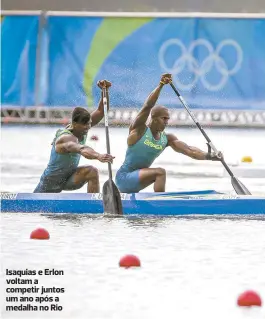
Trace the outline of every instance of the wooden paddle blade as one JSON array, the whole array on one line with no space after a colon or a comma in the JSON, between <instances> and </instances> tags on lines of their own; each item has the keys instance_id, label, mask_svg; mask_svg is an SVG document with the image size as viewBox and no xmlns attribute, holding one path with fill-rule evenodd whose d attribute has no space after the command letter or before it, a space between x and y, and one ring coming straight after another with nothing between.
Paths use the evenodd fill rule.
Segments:
<instances>
[{"instance_id":1,"label":"wooden paddle blade","mask_svg":"<svg viewBox=\"0 0 265 319\"><path fill-rule=\"evenodd\" d=\"M103 188L103 198L104 212L110 214L119 215L123 215L123 212L121 198L120 193L117 187L113 181L112 180L108 180L104 183Z\"/></svg>"},{"instance_id":2,"label":"wooden paddle blade","mask_svg":"<svg viewBox=\"0 0 265 319\"><path fill-rule=\"evenodd\" d=\"M232 177L231 180L232 184L234 188L234 189L238 195L251 195L250 191L235 177Z\"/></svg>"}]
</instances>

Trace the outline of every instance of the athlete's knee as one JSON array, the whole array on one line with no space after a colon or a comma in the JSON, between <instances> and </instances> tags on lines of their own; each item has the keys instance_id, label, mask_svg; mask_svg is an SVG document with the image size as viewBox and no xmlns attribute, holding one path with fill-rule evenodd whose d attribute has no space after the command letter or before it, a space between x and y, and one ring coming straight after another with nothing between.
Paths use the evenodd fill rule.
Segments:
<instances>
[{"instance_id":1,"label":"athlete's knee","mask_svg":"<svg viewBox=\"0 0 265 319\"><path fill-rule=\"evenodd\" d=\"M87 179L94 179L99 180L99 172L97 168L92 166L88 167L86 169L86 175Z\"/></svg>"},{"instance_id":2,"label":"athlete's knee","mask_svg":"<svg viewBox=\"0 0 265 319\"><path fill-rule=\"evenodd\" d=\"M156 168L156 175L159 176L165 176L166 174L166 170L163 168Z\"/></svg>"},{"instance_id":3,"label":"athlete's knee","mask_svg":"<svg viewBox=\"0 0 265 319\"><path fill-rule=\"evenodd\" d=\"M99 172L97 168L95 167L91 167L90 172L90 178L97 179L99 179Z\"/></svg>"}]
</instances>

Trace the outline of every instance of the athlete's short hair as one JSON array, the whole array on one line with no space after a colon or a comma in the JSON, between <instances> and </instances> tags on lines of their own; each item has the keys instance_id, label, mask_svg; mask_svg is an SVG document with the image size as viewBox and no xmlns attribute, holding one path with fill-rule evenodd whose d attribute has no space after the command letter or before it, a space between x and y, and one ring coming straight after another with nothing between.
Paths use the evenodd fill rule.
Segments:
<instances>
[{"instance_id":1,"label":"athlete's short hair","mask_svg":"<svg viewBox=\"0 0 265 319\"><path fill-rule=\"evenodd\" d=\"M72 115L72 122L78 123L81 124L85 124L89 122L91 117L90 113L84 108L80 107L77 107L73 110Z\"/></svg>"}]
</instances>

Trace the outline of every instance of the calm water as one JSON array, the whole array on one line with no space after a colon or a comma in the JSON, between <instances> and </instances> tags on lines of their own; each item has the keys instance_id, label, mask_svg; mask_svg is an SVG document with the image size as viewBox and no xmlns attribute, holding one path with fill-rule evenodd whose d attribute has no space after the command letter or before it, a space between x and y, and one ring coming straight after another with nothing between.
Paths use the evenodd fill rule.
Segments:
<instances>
[{"instance_id":1,"label":"calm water","mask_svg":"<svg viewBox=\"0 0 265 319\"><path fill-rule=\"evenodd\" d=\"M53 216L34 214L1 214L1 222L2 318L30 318L151 319L191 318L214 319L241 319L245 318L260 319L265 317L265 308L241 309L236 306L237 296L246 289L255 289L265 299L265 253L264 246L265 220L261 218L175 218L115 218L79 216ZM2 127L1 148L1 190L9 191L32 192L49 157L49 146L56 127ZM39 278L39 286L65 288L65 293L47 294L60 297L59 305L63 306L62 312L5 312L6 268L18 270L28 269L41 270L45 268L63 270L64 276L24 276L25 279ZM219 163L194 161L167 150L155 164L164 167L169 171L167 182L167 191L202 189L215 189L219 191L233 192L228 178L222 177L222 168ZM265 131L207 130L214 143L225 155L227 162L234 163L246 155L251 155L257 164L264 164ZM111 129L111 148L116 157L114 172L122 161L125 150L126 129ZM195 129L177 129L179 138L192 145L205 148L205 141ZM136 254L141 260L143 266L138 269L122 269L118 267L119 258L128 253ZM265 193L265 179L240 178L253 193ZM36 241L28 239L31 231L40 225L49 230L51 237L49 241ZM105 152L104 129L93 129L93 134L99 135L99 143L90 145L100 151ZM107 167L94 162L101 170L101 184L107 179Z\"/></svg>"}]
</instances>

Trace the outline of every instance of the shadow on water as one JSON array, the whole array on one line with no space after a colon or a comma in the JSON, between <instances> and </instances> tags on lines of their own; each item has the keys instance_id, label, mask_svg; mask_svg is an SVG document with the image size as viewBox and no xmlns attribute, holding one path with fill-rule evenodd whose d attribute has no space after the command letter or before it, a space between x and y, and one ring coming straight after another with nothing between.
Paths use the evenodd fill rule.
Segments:
<instances>
[{"instance_id":1,"label":"shadow on water","mask_svg":"<svg viewBox=\"0 0 265 319\"><path fill-rule=\"evenodd\" d=\"M83 215L83 214L43 214L41 215L51 220L58 221L62 221L67 223L71 223L75 226L81 226L86 223L90 223L96 221L102 221L106 224L112 225L110 224L122 223L130 227L160 227L164 224L168 222L170 218L166 217L148 216L150 217L144 216L133 215L127 216L108 216L110 215L105 216L101 214L94 215L90 214Z\"/></svg>"},{"instance_id":2,"label":"shadow on water","mask_svg":"<svg viewBox=\"0 0 265 319\"><path fill-rule=\"evenodd\" d=\"M136 215L114 216L99 214L93 215L95 214L44 214L40 214L51 220L57 221L61 221L71 223L75 226L81 226L85 223L88 223L101 220L108 224L114 224L120 221L129 227L135 228L144 227L142 228L155 227L166 227L168 223L172 223L172 221L204 221L218 222L235 221L235 222L242 221L251 221L249 220L265 222L265 215L199 215L173 216L163 216L141 215L143 216Z\"/></svg>"}]
</instances>

